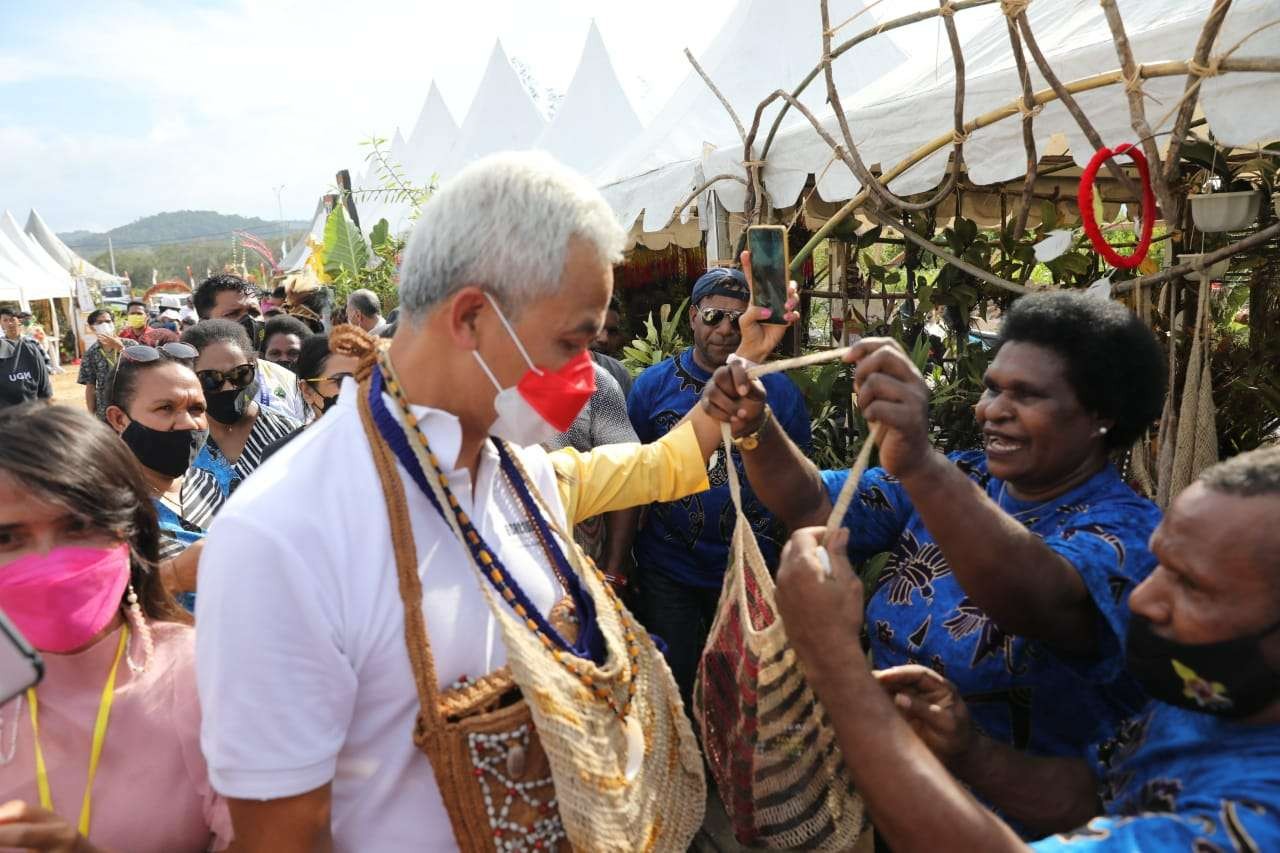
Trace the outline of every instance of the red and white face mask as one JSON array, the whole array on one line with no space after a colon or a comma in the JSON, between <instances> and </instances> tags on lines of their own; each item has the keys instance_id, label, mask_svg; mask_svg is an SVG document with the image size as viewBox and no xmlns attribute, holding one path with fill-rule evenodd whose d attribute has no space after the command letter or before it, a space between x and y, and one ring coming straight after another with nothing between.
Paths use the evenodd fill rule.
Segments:
<instances>
[{"instance_id":1,"label":"red and white face mask","mask_svg":"<svg viewBox=\"0 0 1280 853\"><path fill-rule=\"evenodd\" d=\"M588 352L584 351L568 361L558 370L553 372L535 366L523 345L494 299L486 294L497 315L528 365L528 369L514 387L503 388L478 351L473 351L474 356L498 392L494 402L497 418L489 429L489 434L523 447L542 444L570 427L595 390L594 365Z\"/></svg>"}]
</instances>

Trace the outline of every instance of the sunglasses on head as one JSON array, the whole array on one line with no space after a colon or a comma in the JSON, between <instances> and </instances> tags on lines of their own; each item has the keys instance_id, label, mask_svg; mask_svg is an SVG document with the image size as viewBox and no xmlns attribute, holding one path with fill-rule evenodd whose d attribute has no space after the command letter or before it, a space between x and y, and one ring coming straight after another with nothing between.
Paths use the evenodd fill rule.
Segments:
<instances>
[{"instance_id":1,"label":"sunglasses on head","mask_svg":"<svg viewBox=\"0 0 1280 853\"><path fill-rule=\"evenodd\" d=\"M230 383L235 390L242 390L251 384L256 374L256 365L252 363L245 363L225 372L211 369L198 371L196 375L200 382L202 389L206 392L213 392L218 390L226 383Z\"/></svg>"},{"instance_id":2,"label":"sunglasses on head","mask_svg":"<svg viewBox=\"0 0 1280 853\"><path fill-rule=\"evenodd\" d=\"M325 377L319 377L302 380L314 386L327 381L331 381L340 385L346 378L354 378L353 374L346 372L342 372Z\"/></svg>"},{"instance_id":3,"label":"sunglasses on head","mask_svg":"<svg viewBox=\"0 0 1280 853\"><path fill-rule=\"evenodd\" d=\"M198 351L190 345L180 342L169 342L157 347L141 344L135 344L123 348L122 356L132 362L141 363L153 362L163 357L179 360L192 360L198 358Z\"/></svg>"},{"instance_id":4,"label":"sunglasses on head","mask_svg":"<svg viewBox=\"0 0 1280 853\"><path fill-rule=\"evenodd\" d=\"M745 312L741 310L733 310L713 308L706 308L699 311L699 315L704 323L709 326L718 326L727 315L732 326L736 328L739 324L739 319Z\"/></svg>"},{"instance_id":5,"label":"sunglasses on head","mask_svg":"<svg viewBox=\"0 0 1280 853\"><path fill-rule=\"evenodd\" d=\"M121 358L130 362L142 364L154 362L162 358L186 361L192 361L198 357L198 351L190 345L180 342L169 342L157 347L141 344L135 344L124 347L121 352ZM118 362L112 372L108 400L114 401L116 397L116 386L120 365L124 362Z\"/></svg>"}]
</instances>

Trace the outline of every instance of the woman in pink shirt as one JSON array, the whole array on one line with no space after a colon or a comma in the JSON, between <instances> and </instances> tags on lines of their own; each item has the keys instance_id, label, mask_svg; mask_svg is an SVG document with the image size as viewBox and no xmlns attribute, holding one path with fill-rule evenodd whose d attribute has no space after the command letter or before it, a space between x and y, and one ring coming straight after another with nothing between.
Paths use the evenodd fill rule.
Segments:
<instances>
[{"instance_id":1,"label":"woman in pink shirt","mask_svg":"<svg viewBox=\"0 0 1280 853\"><path fill-rule=\"evenodd\" d=\"M157 572L159 533L151 496L132 453L106 425L72 407L24 406L0 410L0 609L42 654L46 672L40 684L0 709L0 847L55 851L197 851L226 849L232 834L227 806L210 787L198 740L200 715L195 683L194 632L189 618L162 587Z\"/></svg>"}]
</instances>

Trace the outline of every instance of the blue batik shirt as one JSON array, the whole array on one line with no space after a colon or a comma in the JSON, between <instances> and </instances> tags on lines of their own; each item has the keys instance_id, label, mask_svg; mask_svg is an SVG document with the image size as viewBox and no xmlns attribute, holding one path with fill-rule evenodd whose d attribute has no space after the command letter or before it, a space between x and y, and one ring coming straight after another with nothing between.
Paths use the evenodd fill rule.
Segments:
<instances>
[{"instance_id":1,"label":"blue batik shirt","mask_svg":"<svg viewBox=\"0 0 1280 853\"><path fill-rule=\"evenodd\" d=\"M1096 851L1187 851L1191 853L1280 850L1280 725L1247 725L1153 701L1144 714L1121 726L1117 735L1101 744L1090 754L1098 777L1103 814L1074 831L1042 840L1032 845L1035 850L1061 853Z\"/></svg>"},{"instance_id":2,"label":"blue batik shirt","mask_svg":"<svg viewBox=\"0 0 1280 853\"><path fill-rule=\"evenodd\" d=\"M990 736L1019 748L1046 755L1079 756L1143 707L1147 698L1124 669L1129 592L1155 568L1146 543L1160 519L1159 509L1129 488L1110 465L1079 486L1051 501L1031 505L1008 495L1003 482L989 474L984 453L975 450L949 457L997 504L1041 538L1079 572L1098 611L1097 652L1088 658L1068 657L1041 643L1005 633L966 596L941 549L933 540L900 483L881 468L866 471L845 520L850 532L850 557L858 563L883 550L892 552L870 595L865 619L875 668L914 663L928 665L955 683L970 707L974 721ZM848 471L825 471L822 475L833 502L847 478Z\"/></svg>"},{"instance_id":3,"label":"blue batik shirt","mask_svg":"<svg viewBox=\"0 0 1280 853\"><path fill-rule=\"evenodd\" d=\"M726 568L736 516L729 492L723 448L716 452L708 475L711 489L677 501L652 504L633 542L637 565L645 571L659 571L680 583L707 588L720 588ZM628 401L628 414L641 443L652 443L673 429L697 403L711 374L697 366L691 348L644 371L635 379ZM781 372L762 377L774 417L790 437L808 456L812 451L809 415L802 395L794 383ZM744 511L769 566L775 566L785 532L750 489L739 453L732 453L743 487Z\"/></svg>"}]
</instances>

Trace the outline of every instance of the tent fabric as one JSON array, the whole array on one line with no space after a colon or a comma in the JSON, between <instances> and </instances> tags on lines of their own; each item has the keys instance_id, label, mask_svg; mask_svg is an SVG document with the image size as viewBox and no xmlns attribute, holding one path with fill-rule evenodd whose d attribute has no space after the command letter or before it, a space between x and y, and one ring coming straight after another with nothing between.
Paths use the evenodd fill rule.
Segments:
<instances>
[{"instance_id":1,"label":"tent fabric","mask_svg":"<svg viewBox=\"0 0 1280 853\"><path fill-rule=\"evenodd\" d=\"M463 122L452 150L438 171L443 179L455 174L469 163L495 152L531 148L548 125L511 65L499 40L495 45L481 83Z\"/></svg>"},{"instance_id":2,"label":"tent fabric","mask_svg":"<svg viewBox=\"0 0 1280 853\"><path fill-rule=\"evenodd\" d=\"M286 273L295 272L303 268L311 255L310 241L314 241L318 244L324 244L324 233L329 211L322 197L318 203L311 223L305 235L300 238L280 263L280 269Z\"/></svg>"},{"instance_id":3,"label":"tent fabric","mask_svg":"<svg viewBox=\"0 0 1280 853\"><path fill-rule=\"evenodd\" d=\"M20 228L10 212L6 210L0 217L0 254L21 277L18 281L27 300L71 297L74 292L73 281L69 273L57 265L32 238Z\"/></svg>"},{"instance_id":4,"label":"tent fabric","mask_svg":"<svg viewBox=\"0 0 1280 853\"><path fill-rule=\"evenodd\" d=\"M670 218L673 206L698 186L705 143L741 146L736 130L724 107L692 68L678 88L639 138L592 174L621 221L629 226L643 210L645 231L662 230ZM777 89L792 90L815 65L821 54L821 28L818 3L793 4L766 0L740 0L724 26L698 61L748 127L758 103ZM899 66L907 56L891 33L863 43L860 61L836 65L841 92L859 92ZM865 10L862 0L836 0L831 5L832 22L843 21ZM818 115L825 111L825 89L814 83L799 99ZM782 104L777 101L764 112L758 141L760 145ZM788 111L782 127L794 127L806 121L796 110ZM849 27L849 34L876 22L867 14ZM717 185L732 191L728 183Z\"/></svg>"},{"instance_id":5,"label":"tent fabric","mask_svg":"<svg viewBox=\"0 0 1280 853\"><path fill-rule=\"evenodd\" d=\"M99 284L124 284L126 279L106 272L91 264L67 246L47 224L36 210L31 209L24 229L58 265L75 277Z\"/></svg>"},{"instance_id":6,"label":"tent fabric","mask_svg":"<svg viewBox=\"0 0 1280 853\"><path fill-rule=\"evenodd\" d=\"M436 84L432 82L425 100L407 142L404 166L409 177L415 184L425 186L444 165L458 138L459 128L443 99Z\"/></svg>"},{"instance_id":7,"label":"tent fabric","mask_svg":"<svg viewBox=\"0 0 1280 853\"><path fill-rule=\"evenodd\" d=\"M624 148L641 135L643 128L618 78L599 30L593 20L590 27L580 61L554 119L537 140L535 147L546 151L567 165L583 173L591 173L615 152Z\"/></svg>"},{"instance_id":8,"label":"tent fabric","mask_svg":"<svg viewBox=\"0 0 1280 853\"><path fill-rule=\"evenodd\" d=\"M934 18L871 38L835 60L836 75L849 124L864 160L888 170L925 144L952 131L953 67L942 21ZM622 222L633 222L643 209L646 232L665 228L676 204L694 188L695 164L702 174L745 174L737 132L724 127L703 139L719 144L699 159L699 145L681 130L655 149L647 171L619 181L606 172L595 175ZM1067 82L1120 67L1103 10L1092 0L1064 0L1028 5L1029 22L1056 73ZM859 193L859 183L804 120L792 110L773 146L763 173L765 188L775 207L793 206L810 174L821 175L816 196L823 201L844 201ZM965 57L965 119L1016 101L1021 91L1001 9L994 5L957 13ZM1204 80L1200 106L1217 141L1240 146L1280 138L1280 115L1255 106L1280 100L1280 75L1232 73ZM1183 60L1192 55L1208 6L1187 0L1120 0L1120 9L1137 61ZM756 32L766 13L752 0L742 0L703 61L704 66L747 122L755 104L782 81L790 88L820 57L818 15L794 15L804 32L792 38L799 73L770 60L760 72L774 84L735 97L732 68L716 65L725 37ZM970 180L980 185L1012 180L1025 173L1020 121L1011 117L971 133L964 152ZM1113 86L1076 95L1077 101L1110 146L1133 139L1124 87ZM1064 106L1052 100L1033 123L1038 152L1068 146L1077 164L1085 164L1094 151ZM1280 0L1246 0L1231 6L1214 53L1227 50L1265 20L1280 18ZM949 144L906 171L890 185L898 193L925 192L941 183L951 152ZM1148 121L1155 125L1183 94L1184 76L1144 80ZM826 87L820 77L810 84L804 101L837 141L841 131L826 101ZM720 182L715 188L725 209L741 214L746 192L739 182ZM1235 57L1274 55L1275 37L1262 31L1234 53ZM877 8L837 35L836 42L876 25ZM896 4L881 20L930 7L922 2ZM873 52L884 39L903 54L897 62ZM1034 89L1048 88L1033 62L1029 63ZM864 73L864 83L845 82L851 68ZM844 19L853 3L832 11L833 23ZM780 51L748 50L752 58L777 57ZM725 111L713 99L707 109L719 118ZM644 136L663 133L657 121ZM685 84L706 87L696 76ZM1169 131L1171 118L1155 131Z\"/></svg>"}]
</instances>

